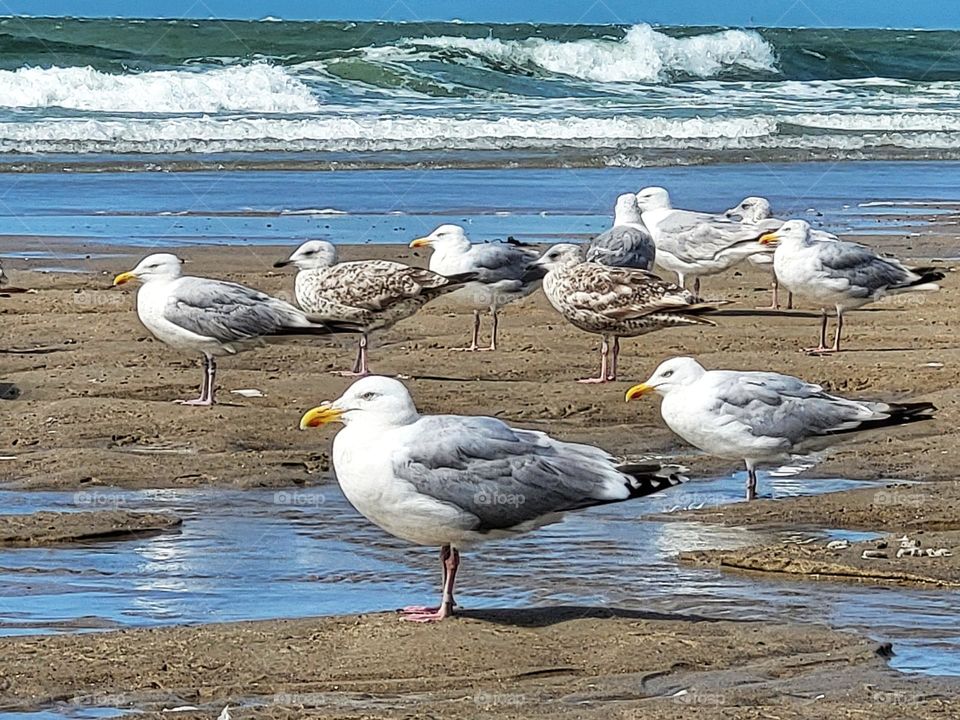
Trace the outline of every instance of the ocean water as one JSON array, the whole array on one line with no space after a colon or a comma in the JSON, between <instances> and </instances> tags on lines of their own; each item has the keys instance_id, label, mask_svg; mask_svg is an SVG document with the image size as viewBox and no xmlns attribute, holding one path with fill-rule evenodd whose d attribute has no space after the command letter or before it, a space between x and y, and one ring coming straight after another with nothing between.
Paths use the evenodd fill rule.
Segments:
<instances>
[{"instance_id":1,"label":"ocean water","mask_svg":"<svg viewBox=\"0 0 960 720\"><path fill-rule=\"evenodd\" d=\"M29 167L35 162L83 163L86 170L128 162L143 168L159 161L174 168L220 156L226 165L261 160L270 163L318 162L336 166L387 166L397 163L465 167L514 165L596 167L852 158L960 158L960 53L954 52L960 31L694 28L637 26L492 25L449 23L255 22L237 21L29 19L0 18L0 162Z\"/></svg>"},{"instance_id":2,"label":"ocean water","mask_svg":"<svg viewBox=\"0 0 960 720\"><path fill-rule=\"evenodd\" d=\"M960 246L929 239L957 225L952 215L960 194L960 162L821 162L776 164L742 163L698 167L612 168L360 169L347 172L322 172L300 169L244 171L152 172L45 172L0 174L0 257L49 260L32 268L62 270L87 252L81 244L166 248L202 244L237 246L295 245L312 238L343 244L405 244L445 223L461 224L475 242L513 237L531 243L577 241L607 229L616 195L652 184L667 187L678 206L720 212L737 204L745 195L766 195L779 216L804 218L817 227L850 236L871 236L878 247L889 249L884 241L897 241L914 256L958 257ZM81 264L88 271L100 270L100 257ZM927 223L932 216L942 223L937 231Z\"/></svg>"}]
</instances>

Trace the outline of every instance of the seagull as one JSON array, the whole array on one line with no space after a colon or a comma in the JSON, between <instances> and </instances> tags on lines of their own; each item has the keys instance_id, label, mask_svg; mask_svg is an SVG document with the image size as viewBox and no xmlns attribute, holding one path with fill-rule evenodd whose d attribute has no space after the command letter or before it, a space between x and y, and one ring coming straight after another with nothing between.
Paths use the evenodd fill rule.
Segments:
<instances>
[{"instance_id":1,"label":"seagull","mask_svg":"<svg viewBox=\"0 0 960 720\"><path fill-rule=\"evenodd\" d=\"M587 246L586 260L610 266L652 270L655 260L656 246L648 230L642 221L635 194L626 193L619 196L616 203L613 227L593 238Z\"/></svg>"},{"instance_id":2,"label":"seagull","mask_svg":"<svg viewBox=\"0 0 960 720\"><path fill-rule=\"evenodd\" d=\"M161 253L146 256L133 270L116 275L113 285L119 286L138 279L142 284L137 296L137 312L142 323L158 340L180 351L202 353L204 373L200 396L194 400L178 401L183 404L209 406L215 403L216 356L239 353L261 343L268 337L296 335L316 335L357 331L355 326L342 323L324 322L308 317L303 311L283 301L242 285L212 279L182 275L182 259L172 254Z\"/></svg>"},{"instance_id":3,"label":"seagull","mask_svg":"<svg viewBox=\"0 0 960 720\"><path fill-rule=\"evenodd\" d=\"M852 400L828 394L819 386L794 377L770 372L708 371L692 357L676 357L662 363L647 381L629 388L625 397L628 402L649 392L662 395L661 415L668 427L687 442L710 455L744 461L748 472L747 500L756 498L757 464L782 462L790 457L824 449L859 432L931 419L935 407L927 402L901 404Z\"/></svg>"},{"instance_id":4,"label":"seagull","mask_svg":"<svg viewBox=\"0 0 960 720\"><path fill-rule=\"evenodd\" d=\"M758 239L765 233L772 232L779 228L785 221L773 216L771 205L766 198L755 196L750 196L745 198L736 206L723 213L725 218L754 226L759 230ZM756 267L763 269L771 274L772 299L769 308L775 310L780 309L779 296L779 282L773 267L773 253L758 253L747 257L748 261ZM792 293L788 293L786 309L793 309Z\"/></svg>"},{"instance_id":5,"label":"seagull","mask_svg":"<svg viewBox=\"0 0 960 720\"><path fill-rule=\"evenodd\" d=\"M352 371L339 374L358 376L370 374L367 351L369 333L386 328L413 315L430 300L460 288L475 276L469 273L448 277L420 268L385 260L369 260L337 263L337 250L330 242L314 240L302 244L288 259L273 263L278 268L293 264L298 268L295 284L297 302L303 310L319 318L355 323L362 327L357 358Z\"/></svg>"},{"instance_id":6,"label":"seagull","mask_svg":"<svg viewBox=\"0 0 960 720\"><path fill-rule=\"evenodd\" d=\"M724 218L709 214L672 208L668 192L660 187L647 187L637 192L637 200L643 222L649 230L656 244L656 262L660 267L677 274L679 286L684 287L687 277L694 277L693 293L699 297L701 276L713 275L724 271L753 254L769 252L757 242L758 236L755 230Z\"/></svg>"},{"instance_id":7,"label":"seagull","mask_svg":"<svg viewBox=\"0 0 960 720\"><path fill-rule=\"evenodd\" d=\"M443 574L441 603L435 608L413 607L402 610L404 619L420 622L439 621L455 613L454 586L461 550L489 540L510 538L560 520L568 512L649 495L683 482L682 468L653 464L622 464L599 447L558 441L541 432L513 428L497 418L453 415L420 415L406 387L396 379L372 375L354 382L339 399L313 408L301 416L301 430L337 421L345 425L334 438L332 456L336 477L345 496L358 512L386 532L413 544L439 547Z\"/></svg>"},{"instance_id":8,"label":"seagull","mask_svg":"<svg viewBox=\"0 0 960 720\"><path fill-rule=\"evenodd\" d=\"M633 337L671 326L694 325L716 325L712 321L700 316L716 310L716 306L699 302L692 293L664 280L645 270L612 267L583 260L580 246L563 242L550 248L533 264L547 271L543 281L544 292L552 306L568 321L582 331L602 335L600 376L579 380L585 383L603 383L616 380L620 337Z\"/></svg>"},{"instance_id":9,"label":"seagull","mask_svg":"<svg viewBox=\"0 0 960 720\"><path fill-rule=\"evenodd\" d=\"M473 308L474 318L472 341L466 351L497 350L498 312L501 307L532 293L539 287L539 278L527 273L530 263L537 259L537 252L510 242L474 244L469 241L462 227L450 224L438 226L430 235L412 240L410 248L430 247L434 250L429 262L429 270L445 276L455 276L467 273L475 274L478 279L450 296ZM487 309L492 315L491 341L488 348L479 347L480 312Z\"/></svg>"},{"instance_id":10,"label":"seagull","mask_svg":"<svg viewBox=\"0 0 960 720\"><path fill-rule=\"evenodd\" d=\"M776 244L774 268L780 283L790 291L809 298L822 306L822 318L819 347L804 350L816 354L839 353L844 311L858 308L887 296L909 292L939 290L938 282L945 277L943 272L933 267L907 268L894 258L881 255L870 247L852 242L820 239L812 234L809 222L791 219L775 231L762 235L761 244ZM833 347L826 347L827 315L830 306L836 309L837 323Z\"/></svg>"}]
</instances>

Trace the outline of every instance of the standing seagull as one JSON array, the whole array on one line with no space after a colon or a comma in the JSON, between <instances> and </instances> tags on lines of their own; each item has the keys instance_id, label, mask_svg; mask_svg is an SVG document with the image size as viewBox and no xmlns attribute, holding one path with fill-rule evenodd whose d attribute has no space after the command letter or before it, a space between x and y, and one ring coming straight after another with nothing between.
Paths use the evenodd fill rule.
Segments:
<instances>
[{"instance_id":1,"label":"standing seagull","mask_svg":"<svg viewBox=\"0 0 960 720\"><path fill-rule=\"evenodd\" d=\"M750 196L745 198L736 206L726 211L723 217L756 227L758 231L758 240L763 234L777 230L785 221L774 217L769 202L766 198L755 196ZM780 308L779 297L779 282L773 267L773 253L760 253L748 256L748 261L756 267L764 269L772 275L771 283L772 297L769 309L776 310ZM793 309L792 293L788 293L786 309Z\"/></svg>"},{"instance_id":2,"label":"standing seagull","mask_svg":"<svg viewBox=\"0 0 960 720\"><path fill-rule=\"evenodd\" d=\"M329 242L315 240L304 243L287 259L273 263L277 269L293 263L299 269L295 282L296 301L304 311L323 319L355 323L362 327L357 356L352 372L340 373L346 375L369 375L367 350L369 333L387 328L414 314L429 301L461 287L475 276L468 274L448 278L430 271L386 260L371 260L337 263L337 249Z\"/></svg>"},{"instance_id":3,"label":"standing seagull","mask_svg":"<svg viewBox=\"0 0 960 720\"><path fill-rule=\"evenodd\" d=\"M558 441L541 432L513 428L497 418L453 415L420 415L403 383L390 378L371 376L355 382L339 399L309 410L300 421L301 430L340 420L345 426L334 438L332 458L336 476L346 498L363 516L392 535L417 545L439 546L444 580L439 608L410 607L402 611L406 620L425 622L441 620L455 612L454 587L461 549L489 540L507 539L559 520L568 512L649 495L680 483L679 468L661 467L659 463L643 465L621 464L604 450L592 446Z\"/></svg>"},{"instance_id":4,"label":"standing seagull","mask_svg":"<svg viewBox=\"0 0 960 720\"><path fill-rule=\"evenodd\" d=\"M819 239L812 234L809 223L801 219L785 222L778 230L762 236L760 243L777 245L774 255L774 269L781 284L792 292L807 297L822 305L822 318L819 347L804 350L816 354L839 352L844 311L858 308L887 296L909 292L940 290L936 283L945 277L944 273L933 267L909 269L894 258L883 256L865 245L844 241ZM836 309L837 323L833 347L826 347L827 313L830 306Z\"/></svg>"},{"instance_id":5,"label":"standing seagull","mask_svg":"<svg viewBox=\"0 0 960 720\"><path fill-rule=\"evenodd\" d=\"M668 427L683 439L706 453L719 457L744 461L748 472L747 500L755 498L757 481L756 466L761 463L775 463L828 447L859 432L931 419L935 406L926 402L900 404L851 400L825 393L821 387L791 376L768 372L708 371L693 358L675 357L662 363L646 382L630 388L626 393L627 402L651 391L662 395L661 415Z\"/></svg>"},{"instance_id":6,"label":"standing seagull","mask_svg":"<svg viewBox=\"0 0 960 720\"><path fill-rule=\"evenodd\" d=\"M616 268L582 260L581 247L571 244L558 244L548 249L535 264L548 271L543 281L544 292L552 306L567 320L576 327L587 332L602 335L600 376L579 380L585 383L602 383L616 380L620 337L634 337L666 327L688 325L715 325L712 321L699 316L716 310L715 306L698 302L693 294L646 271L628 268Z\"/></svg>"},{"instance_id":7,"label":"standing seagull","mask_svg":"<svg viewBox=\"0 0 960 720\"><path fill-rule=\"evenodd\" d=\"M494 243L472 244L461 226L446 224L438 227L430 235L412 240L410 248L430 247L434 250L429 262L429 270L447 277L473 273L477 279L450 296L470 306L475 314L471 345L466 350L497 350L498 312L500 308L535 291L539 285L539 279L527 273L528 267L537 257L537 252L509 243ZM491 341L488 348L479 347L480 312L487 309L492 315Z\"/></svg>"},{"instance_id":8,"label":"standing seagull","mask_svg":"<svg viewBox=\"0 0 960 720\"><path fill-rule=\"evenodd\" d=\"M693 293L699 297L701 277L723 272L751 255L768 251L757 242L758 236L755 230L715 215L672 208L668 192L660 187L647 187L637 193L637 200L643 222L649 230L656 244L656 261L659 266L677 274L679 285L684 286L687 278L694 277Z\"/></svg>"},{"instance_id":9,"label":"standing seagull","mask_svg":"<svg viewBox=\"0 0 960 720\"><path fill-rule=\"evenodd\" d=\"M642 221L635 194L626 193L619 196L616 203L613 227L593 238L587 246L586 260L609 266L652 270L655 261L656 247L651 235Z\"/></svg>"},{"instance_id":10,"label":"standing seagull","mask_svg":"<svg viewBox=\"0 0 960 720\"><path fill-rule=\"evenodd\" d=\"M216 357L240 352L262 343L266 338L293 335L316 335L356 331L356 327L338 323L324 323L309 317L299 309L283 301L242 285L218 280L182 275L182 260L174 255L160 252L146 257L132 270L117 275L114 280L115 287L138 279L142 284L137 296L137 312L142 323L157 339L179 351L203 353L204 374L200 395L197 399L179 402L190 405L214 405L215 398Z\"/></svg>"}]
</instances>

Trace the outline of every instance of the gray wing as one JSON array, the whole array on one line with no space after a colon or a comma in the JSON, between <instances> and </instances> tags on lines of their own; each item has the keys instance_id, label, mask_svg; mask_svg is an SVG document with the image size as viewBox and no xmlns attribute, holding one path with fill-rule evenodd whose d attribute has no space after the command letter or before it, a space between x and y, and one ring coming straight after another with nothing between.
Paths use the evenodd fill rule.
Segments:
<instances>
[{"instance_id":1,"label":"gray wing","mask_svg":"<svg viewBox=\"0 0 960 720\"><path fill-rule=\"evenodd\" d=\"M786 442L791 447L801 446L810 439L854 430L865 423L886 417L882 410L890 407L882 403L859 402L826 394L821 387L787 375L759 372L717 372L718 381L715 390L719 410L743 425L757 438L774 438Z\"/></svg>"},{"instance_id":2,"label":"gray wing","mask_svg":"<svg viewBox=\"0 0 960 720\"><path fill-rule=\"evenodd\" d=\"M596 236L587 247L586 258L587 262L596 262L607 266L624 267L648 270L652 268L655 258L656 247L649 233L639 227L619 225Z\"/></svg>"},{"instance_id":3,"label":"gray wing","mask_svg":"<svg viewBox=\"0 0 960 720\"><path fill-rule=\"evenodd\" d=\"M184 277L179 279L164 310L165 319L193 333L225 343L278 334L286 329L310 327L311 323L301 311L287 303L246 286L228 282L196 277Z\"/></svg>"},{"instance_id":4,"label":"gray wing","mask_svg":"<svg viewBox=\"0 0 960 720\"><path fill-rule=\"evenodd\" d=\"M472 245L468 257L470 265L469 271L477 273L477 280L485 284L491 284L505 280L518 281L522 280L528 265L537 258L538 254L534 251L506 243L487 243Z\"/></svg>"},{"instance_id":5,"label":"gray wing","mask_svg":"<svg viewBox=\"0 0 960 720\"><path fill-rule=\"evenodd\" d=\"M869 297L878 291L908 284L912 281L918 279L917 275L906 268L895 259L880 256L871 248L855 243L840 241L838 242L823 242L818 245L818 257L822 267L832 278L845 280L849 283L851 295L855 297Z\"/></svg>"},{"instance_id":6,"label":"gray wing","mask_svg":"<svg viewBox=\"0 0 960 720\"><path fill-rule=\"evenodd\" d=\"M542 433L515 429L494 418L453 416L424 416L418 422L418 436L422 441L407 446L403 455L395 458L393 470L396 477L411 484L418 492L454 506L468 514L474 526L466 529L485 531L510 528L546 516L628 497L630 478L616 470L614 459L598 448L555 441Z\"/></svg>"},{"instance_id":7,"label":"gray wing","mask_svg":"<svg viewBox=\"0 0 960 720\"><path fill-rule=\"evenodd\" d=\"M672 212L656 226L657 247L687 262L695 263L699 260L714 260L723 253L746 244L755 244L758 237L756 226L748 225L703 213L678 210ZM762 246L757 245L757 251L765 251Z\"/></svg>"}]
</instances>

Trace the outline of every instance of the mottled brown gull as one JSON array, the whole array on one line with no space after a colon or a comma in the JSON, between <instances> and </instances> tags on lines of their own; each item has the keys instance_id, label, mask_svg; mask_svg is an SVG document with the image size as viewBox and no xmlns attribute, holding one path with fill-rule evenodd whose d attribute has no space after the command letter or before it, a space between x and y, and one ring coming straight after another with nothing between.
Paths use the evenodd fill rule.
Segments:
<instances>
[{"instance_id":1,"label":"mottled brown gull","mask_svg":"<svg viewBox=\"0 0 960 720\"><path fill-rule=\"evenodd\" d=\"M581 247L571 244L558 244L548 249L536 263L548 271L543 281L544 292L552 306L568 321L579 329L602 336L600 376L580 381L601 383L616 380L620 338L637 336L667 327L689 325L715 325L712 321L701 316L716 310L715 305L698 302L693 294L644 270L611 267L582 260Z\"/></svg>"},{"instance_id":2,"label":"mottled brown gull","mask_svg":"<svg viewBox=\"0 0 960 720\"><path fill-rule=\"evenodd\" d=\"M294 285L297 301L303 310L320 318L352 322L362 327L356 360L352 371L344 375L369 375L368 350L368 336L375 331L385 329L414 314L429 301L460 288L475 276L468 274L446 277L431 271L387 260L367 260L338 263L336 249L330 242L316 240L304 243L287 259L275 263L275 268L292 264L299 268Z\"/></svg>"}]
</instances>

